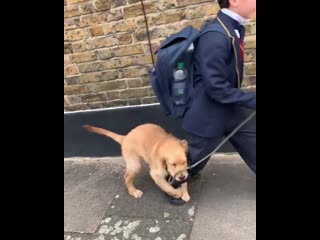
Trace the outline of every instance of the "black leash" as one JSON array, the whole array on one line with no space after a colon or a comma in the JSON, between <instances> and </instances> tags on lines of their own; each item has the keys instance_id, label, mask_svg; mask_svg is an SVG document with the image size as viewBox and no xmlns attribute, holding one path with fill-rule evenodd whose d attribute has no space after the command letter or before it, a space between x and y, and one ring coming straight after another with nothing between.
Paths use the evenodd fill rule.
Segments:
<instances>
[{"instance_id":1,"label":"black leash","mask_svg":"<svg viewBox=\"0 0 320 240\"><path fill-rule=\"evenodd\" d=\"M256 111L255 111L252 113L242 122L229 134L227 136L212 152L207 155L197 162L190 166L186 169L187 170L189 170L200 164L200 163L204 161L209 157L213 155L224 143L228 140L244 125L256 114ZM171 185L172 184L176 181L177 183L177 180L175 180L177 175L184 171L186 171L184 170L182 170L175 174L174 177L170 176L168 181ZM183 180L185 181L179 182L180 184L186 181L187 181L187 179Z\"/></svg>"},{"instance_id":2,"label":"black leash","mask_svg":"<svg viewBox=\"0 0 320 240\"><path fill-rule=\"evenodd\" d=\"M154 66L155 66L153 54L152 49L150 38L150 32L149 34L148 24L145 11L143 0L141 0L141 3L144 16L145 22L147 33L149 46L151 57L152 63L154 68Z\"/></svg>"},{"instance_id":3,"label":"black leash","mask_svg":"<svg viewBox=\"0 0 320 240\"><path fill-rule=\"evenodd\" d=\"M210 153L199 161L187 168L188 169L194 168L196 166L202 162L207 158L214 154L222 145L234 135L237 131L253 117L256 113L256 111L255 111L250 115L234 129L220 144Z\"/></svg>"}]
</instances>

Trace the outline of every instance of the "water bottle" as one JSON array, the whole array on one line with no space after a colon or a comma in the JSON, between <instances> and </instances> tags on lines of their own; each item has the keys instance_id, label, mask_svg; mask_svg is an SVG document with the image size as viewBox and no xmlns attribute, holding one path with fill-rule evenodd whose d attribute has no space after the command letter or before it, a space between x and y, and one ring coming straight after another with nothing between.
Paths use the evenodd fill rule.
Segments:
<instances>
[{"instance_id":1,"label":"water bottle","mask_svg":"<svg viewBox=\"0 0 320 240\"><path fill-rule=\"evenodd\" d=\"M187 75L187 71L184 66L184 63L182 62L178 62L176 67L173 73L174 82L173 83L173 98L174 102L176 105L180 105L185 104L185 95L187 84L186 86Z\"/></svg>"}]
</instances>

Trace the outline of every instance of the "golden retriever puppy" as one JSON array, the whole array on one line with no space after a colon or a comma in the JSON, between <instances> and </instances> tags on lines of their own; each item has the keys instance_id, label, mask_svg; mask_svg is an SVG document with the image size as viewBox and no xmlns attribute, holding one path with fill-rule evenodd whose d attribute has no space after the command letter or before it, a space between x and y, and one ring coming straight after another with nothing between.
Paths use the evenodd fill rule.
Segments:
<instances>
[{"instance_id":1,"label":"golden retriever puppy","mask_svg":"<svg viewBox=\"0 0 320 240\"><path fill-rule=\"evenodd\" d=\"M130 131L127 135L120 135L105 129L87 125L82 126L90 132L107 136L118 142L121 146L122 157L124 158L126 165L126 169L124 177L125 183L129 194L136 198L142 197L143 192L135 187L134 183L134 179L141 169L141 160L143 159L148 165L150 170L150 174L155 183L165 192L169 195L175 198L181 198L187 203L190 199L187 189L187 182L184 182L181 187L176 189L171 186L166 180L168 173L172 176L177 175L175 180L180 181L186 180L188 176L187 165L187 159L188 145L186 140L181 140L168 133L162 128L157 125L151 124L144 124L138 126Z\"/></svg>"}]
</instances>

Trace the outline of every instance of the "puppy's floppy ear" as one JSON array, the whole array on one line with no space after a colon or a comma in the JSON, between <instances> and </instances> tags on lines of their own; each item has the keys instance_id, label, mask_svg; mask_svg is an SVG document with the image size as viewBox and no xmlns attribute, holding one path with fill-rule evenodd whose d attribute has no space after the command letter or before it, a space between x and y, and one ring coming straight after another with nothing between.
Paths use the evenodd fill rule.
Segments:
<instances>
[{"instance_id":1,"label":"puppy's floppy ear","mask_svg":"<svg viewBox=\"0 0 320 240\"><path fill-rule=\"evenodd\" d=\"M184 139L182 140L181 141L182 144L186 150L187 152L188 150L188 144L187 140Z\"/></svg>"}]
</instances>

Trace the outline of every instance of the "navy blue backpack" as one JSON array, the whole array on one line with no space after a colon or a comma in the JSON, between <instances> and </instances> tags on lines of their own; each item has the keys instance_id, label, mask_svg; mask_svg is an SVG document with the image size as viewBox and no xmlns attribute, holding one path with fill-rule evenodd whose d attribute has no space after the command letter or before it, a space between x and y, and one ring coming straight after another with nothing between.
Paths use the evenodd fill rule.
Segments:
<instances>
[{"instance_id":1,"label":"navy blue backpack","mask_svg":"<svg viewBox=\"0 0 320 240\"><path fill-rule=\"evenodd\" d=\"M200 36L206 32L211 31L215 31L226 32L220 24L212 24L206 31L198 30L191 26L187 26L178 32L167 37L162 43L159 48L155 53L157 56L157 62L152 70L150 74L150 79L152 88L160 104L160 106L166 116L172 117L175 119L183 118L186 111L190 105L192 100L193 80L193 63L194 51L197 45L197 41ZM173 73L179 63L183 63L184 67L187 72L187 77L182 84L184 84L184 90L179 92L178 97L174 89L174 80Z\"/></svg>"}]
</instances>

